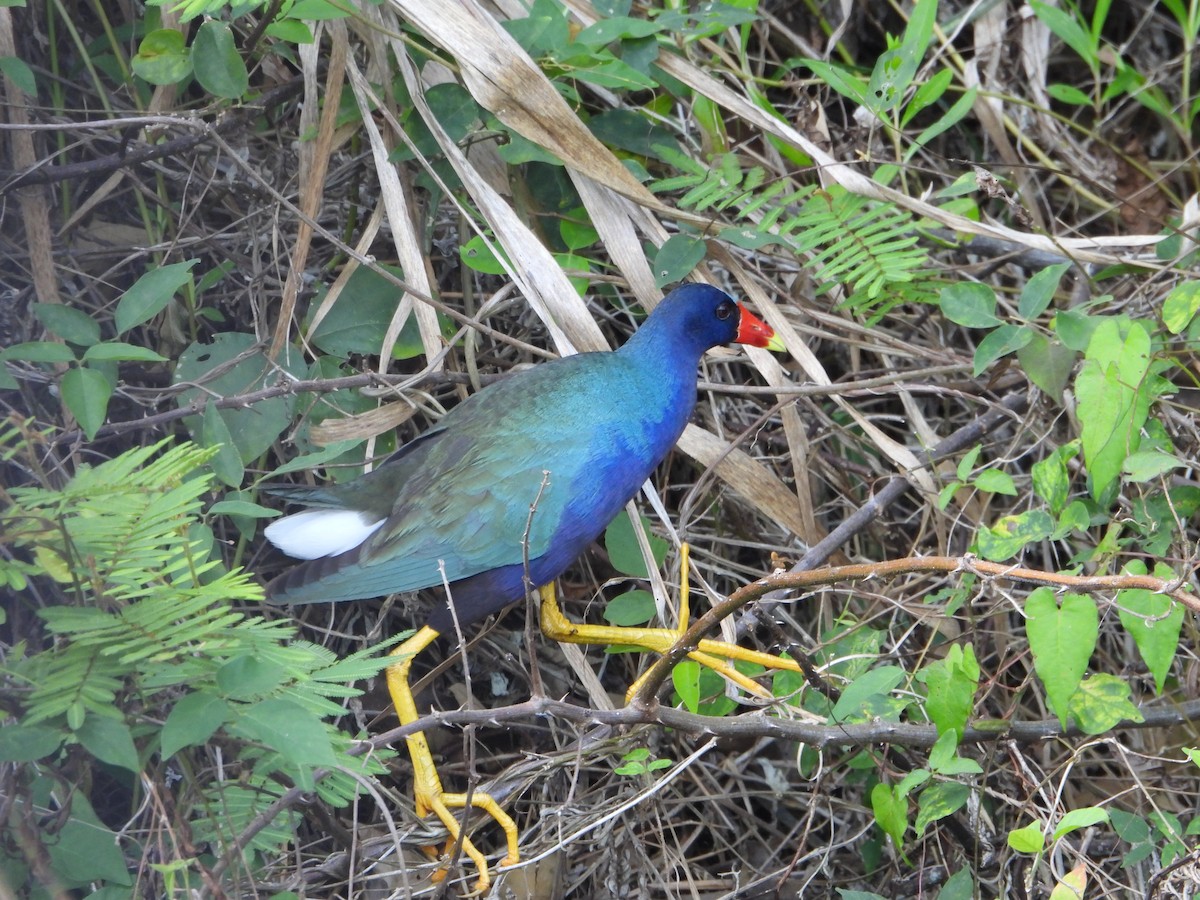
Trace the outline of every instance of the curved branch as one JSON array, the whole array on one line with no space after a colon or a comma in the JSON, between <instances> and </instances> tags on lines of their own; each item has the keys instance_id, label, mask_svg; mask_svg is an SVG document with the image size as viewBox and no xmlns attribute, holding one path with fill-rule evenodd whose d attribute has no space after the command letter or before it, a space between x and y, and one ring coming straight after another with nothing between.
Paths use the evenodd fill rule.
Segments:
<instances>
[{"instance_id":1,"label":"curved branch","mask_svg":"<svg viewBox=\"0 0 1200 900\"><path fill-rule=\"evenodd\" d=\"M960 557L913 557L880 562L830 567L799 572L794 571L766 577L743 587L724 600L715 604L703 615L695 620L672 649L655 662L632 701L636 705L650 705L659 687L669 675L673 667L697 647L701 639L718 626L720 622L748 603L777 590L802 590L848 581L860 581L916 573L974 574L985 579L1002 579L1054 588L1071 593L1093 593L1126 590L1147 590L1165 595L1193 611L1200 613L1200 598L1184 589L1179 579L1167 581L1151 576L1125 575L1078 576L1032 569L981 560L970 554Z\"/></svg>"}]
</instances>

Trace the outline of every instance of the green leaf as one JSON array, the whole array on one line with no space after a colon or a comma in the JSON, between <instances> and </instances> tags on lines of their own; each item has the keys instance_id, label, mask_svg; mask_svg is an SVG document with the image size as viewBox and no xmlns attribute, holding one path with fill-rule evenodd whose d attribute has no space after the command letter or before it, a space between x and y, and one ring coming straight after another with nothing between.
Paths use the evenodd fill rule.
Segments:
<instances>
[{"instance_id":1,"label":"green leaf","mask_svg":"<svg viewBox=\"0 0 1200 900\"><path fill-rule=\"evenodd\" d=\"M930 751L929 764L931 769L944 777L960 775L973 775L982 774L982 768L975 760L962 757L956 755L958 744L958 733L953 729L941 734Z\"/></svg>"},{"instance_id":2,"label":"green leaf","mask_svg":"<svg viewBox=\"0 0 1200 900\"><path fill-rule=\"evenodd\" d=\"M1008 836L1007 843L1015 852L1032 854L1041 853L1045 845L1045 840L1042 823L1037 820L1022 828L1011 831Z\"/></svg>"},{"instance_id":3,"label":"green leaf","mask_svg":"<svg viewBox=\"0 0 1200 900\"><path fill-rule=\"evenodd\" d=\"M1052 836L1052 841L1057 841L1069 833L1103 823L1107 823L1111 820L1106 810L1099 807L1085 807L1067 812L1061 819Z\"/></svg>"},{"instance_id":4,"label":"green leaf","mask_svg":"<svg viewBox=\"0 0 1200 900\"><path fill-rule=\"evenodd\" d=\"M463 263L473 270L485 274L500 275L511 269L511 263L507 263L508 257L495 241L485 241L483 236L477 235L460 247L459 253ZM497 257L497 253L502 255L504 262Z\"/></svg>"},{"instance_id":5,"label":"green leaf","mask_svg":"<svg viewBox=\"0 0 1200 900\"><path fill-rule=\"evenodd\" d=\"M0 729L0 761L9 762L30 762L41 759L55 752L63 743L63 733L57 729L34 725L9 724Z\"/></svg>"},{"instance_id":6,"label":"green leaf","mask_svg":"<svg viewBox=\"0 0 1200 900\"><path fill-rule=\"evenodd\" d=\"M148 348L117 341L109 341L95 344L86 350L83 357L84 361L128 361L165 362L166 358Z\"/></svg>"},{"instance_id":7,"label":"green leaf","mask_svg":"<svg viewBox=\"0 0 1200 900\"><path fill-rule=\"evenodd\" d=\"M623 17L628 15L632 6L632 0L595 0L591 5L597 14L604 18L610 18Z\"/></svg>"},{"instance_id":8,"label":"green leaf","mask_svg":"<svg viewBox=\"0 0 1200 900\"><path fill-rule=\"evenodd\" d=\"M964 487L964 483L960 481L953 481L943 486L939 491L937 499L937 507L941 510L945 510L956 493L960 488Z\"/></svg>"},{"instance_id":9,"label":"green leaf","mask_svg":"<svg viewBox=\"0 0 1200 900\"><path fill-rule=\"evenodd\" d=\"M308 336L309 340L324 352L343 359L353 354L376 355L380 353L383 337L388 330L405 291L382 274L361 265L348 278L338 299ZM393 358L408 359L425 352L415 315L410 315L402 327L393 350ZM382 264L382 269L400 279L404 277L402 268Z\"/></svg>"},{"instance_id":10,"label":"green leaf","mask_svg":"<svg viewBox=\"0 0 1200 900\"><path fill-rule=\"evenodd\" d=\"M266 29L266 35L279 40L300 45L312 44L316 38L307 24L302 21L291 19L273 21Z\"/></svg>"},{"instance_id":11,"label":"green leaf","mask_svg":"<svg viewBox=\"0 0 1200 900\"><path fill-rule=\"evenodd\" d=\"M355 440L349 440L336 442L319 450L299 456L293 458L271 472L268 477L275 478L282 475L297 471L307 471L318 467L338 458L362 442Z\"/></svg>"},{"instance_id":12,"label":"green leaf","mask_svg":"<svg viewBox=\"0 0 1200 900\"><path fill-rule=\"evenodd\" d=\"M226 423L215 403L210 401L207 405L203 415L200 442L203 446L217 449L217 453L210 461L213 472L225 485L235 488L240 486L245 474L243 464Z\"/></svg>"},{"instance_id":13,"label":"green leaf","mask_svg":"<svg viewBox=\"0 0 1200 900\"><path fill-rule=\"evenodd\" d=\"M203 88L215 96L227 99L237 99L243 96L248 88L248 72L235 44L231 29L227 24L210 18L202 24L195 35L192 48L192 60L196 78Z\"/></svg>"},{"instance_id":14,"label":"green leaf","mask_svg":"<svg viewBox=\"0 0 1200 900\"><path fill-rule=\"evenodd\" d=\"M657 81L635 69L623 61L614 58L596 65L572 70L574 77L583 82L620 91L650 90L658 87Z\"/></svg>"},{"instance_id":15,"label":"green leaf","mask_svg":"<svg viewBox=\"0 0 1200 900\"><path fill-rule=\"evenodd\" d=\"M642 590L632 590L614 598L606 604L602 617L612 625L624 627L634 627L644 625L652 620L656 614L656 606L652 593Z\"/></svg>"},{"instance_id":16,"label":"green leaf","mask_svg":"<svg viewBox=\"0 0 1200 900\"><path fill-rule=\"evenodd\" d=\"M52 873L70 887L83 887L93 882L106 882L111 885L130 886L133 881L127 866L120 839L100 821L83 791L75 791L71 797L69 818L53 838L43 844L49 855Z\"/></svg>"},{"instance_id":17,"label":"green leaf","mask_svg":"<svg viewBox=\"0 0 1200 900\"><path fill-rule=\"evenodd\" d=\"M648 74L653 74L652 66L656 63L659 53L659 47L657 39L653 36L644 38L627 38L622 40L620 46L620 55L621 59L639 71ZM669 77L664 80L664 86ZM648 173L646 179L641 180L648 180Z\"/></svg>"},{"instance_id":18,"label":"green leaf","mask_svg":"<svg viewBox=\"0 0 1200 900\"><path fill-rule=\"evenodd\" d=\"M890 838L897 849L903 848L903 836L907 828L907 801L892 788L882 782L872 787L871 796L872 809L876 823Z\"/></svg>"},{"instance_id":19,"label":"green leaf","mask_svg":"<svg viewBox=\"0 0 1200 900\"><path fill-rule=\"evenodd\" d=\"M599 234L588 218L585 209L580 208L568 213L559 221L559 234L565 246L572 251L583 249L596 243L599 239Z\"/></svg>"},{"instance_id":20,"label":"green leaf","mask_svg":"<svg viewBox=\"0 0 1200 900\"><path fill-rule=\"evenodd\" d=\"M14 344L0 352L0 358L6 360L51 363L66 363L76 361L75 353L65 345L57 342L47 341L37 341Z\"/></svg>"},{"instance_id":21,"label":"green leaf","mask_svg":"<svg viewBox=\"0 0 1200 900\"><path fill-rule=\"evenodd\" d=\"M1071 698L1078 691L1096 642L1098 630L1098 615L1095 603L1089 595L1065 594L1059 607L1053 591L1046 586L1033 590L1026 602L1026 628L1036 673L1046 688L1048 701L1063 727L1067 727L1068 711Z\"/></svg>"},{"instance_id":22,"label":"green leaf","mask_svg":"<svg viewBox=\"0 0 1200 900\"><path fill-rule=\"evenodd\" d=\"M873 70L867 93L867 107L878 115L893 108L899 103L910 84L926 52L936 18L937 0L920 0L914 5L902 43L886 51L879 57Z\"/></svg>"},{"instance_id":23,"label":"green leaf","mask_svg":"<svg viewBox=\"0 0 1200 900\"><path fill-rule=\"evenodd\" d=\"M163 310L181 287L191 279L190 271L200 260L193 259L184 262L153 268L140 277L125 293L118 302L114 318L117 334L123 334L132 328L149 320Z\"/></svg>"},{"instance_id":24,"label":"green leaf","mask_svg":"<svg viewBox=\"0 0 1200 900\"><path fill-rule=\"evenodd\" d=\"M978 88L972 86L960 96L950 109L935 122L921 132L906 151L905 156L906 160L910 158L923 146L955 125L973 110L978 92ZM971 204L972 210L975 204Z\"/></svg>"},{"instance_id":25,"label":"green leaf","mask_svg":"<svg viewBox=\"0 0 1200 900\"><path fill-rule=\"evenodd\" d=\"M568 24L562 7L554 0L535 0L530 7L528 17L521 19L508 19L503 21L503 26L531 56L553 55L559 57L567 55L570 36Z\"/></svg>"},{"instance_id":26,"label":"green leaf","mask_svg":"<svg viewBox=\"0 0 1200 900\"><path fill-rule=\"evenodd\" d=\"M1146 420L1151 400L1145 378L1149 371L1151 358L1151 337L1141 323L1126 323L1126 333L1122 336L1120 323L1113 319L1105 319L1095 328L1088 346L1087 357L1076 379L1076 387L1083 452L1091 479L1092 498L1099 500L1120 475L1128 455L1139 448L1141 429Z\"/></svg>"},{"instance_id":27,"label":"green leaf","mask_svg":"<svg viewBox=\"0 0 1200 900\"><path fill-rule=\"evenodd\" d=\"M111 765L118 766L136 774L142 769L129 727L124 721L91 713L86 718L82 726L76 730L76 735L84 747L96 758Z\"/></svg>"},{"instance_id":28,"label":"green leaf","mask_svg":"<svg viewBox=\"0 0 1200 900\"><path fill-rule=\"evenodd\" d=\"M61 389L64 402L90 441L105 423L109 400L113 391L113 387L105 376L95 369L80 367L71 369L64 374L61 383Z\"/></svg>"},{"instance_id":29,"label":"green leaf","mask_svg":"<svg viewBox=\"0 0 1200 900\"><path fill-rule=\"evenodd\" d=\"M915 830L918 837L922 836L930 823L951 816L965 805L970 795L970 789L965 785L954 782L939 782L931 785L920 793L918 800L918 812L915 825Z\"/></svg>"},{"instance_id":30,"label":"green leaf","mask_svg":"<svg viewBox=\"0 0 1200 900\"><path fill-rule=\"evenodd\" d=\"M973 328L990 328L1004 324L995 314L997 301L993 289L988 285L975 282L956 282L942 289L939 295L939 305L946 317L957 324Z\"/></svg>"},{"instance_id":31,"label":"green leaf","mask_svg":"<svg viewBox=\"0 0 1200 900\"><path fill-rule=\"evenodd\" d=\"M1142 658L1154 678L1157 692L1161 693L1167 676L1178 649L1181 631L1185 616L1183 607L1165 595L1142 589L1126 589L1118 592L1116 599L1120 620L1126 630L1134 640Z\"/></svg>"},{"instance_id":32,"label":"green leaf","mask_svg":"<svg viewBox=\"0 0 1200 900\"><path fill-rule=\"evenodd\" d=\"M216 677L216 685L228 698L236 700L252 700L274 691L286 680L286 672L277 664L248 655L243 655L231 659L218 670Z\"/></svg>"},{"instance_id":33,"label":"green leaf","mask_svg":"<svg viewBox=\"0 0 1200 900\"><path fill-rule=\"evenodd\" d=\"M575 36L574 42L592 47L602 47L624 38L641 38L653 35L661 31L661 25L649 20L632 18L627 16L619 16L600 20L585 28Z\"/></svg>"},{"instance_id":34,"label":"green leaf","mask_svg":"<svg viewBox=\"0 0 1200 900\"><path fill-rule=\"evenodd\" d=\"M233 720L226 730L260 742L272 749L293 765L304 767L317 765L326 766L337 764L327 729L320 718L295 702L285 698L274 698L247 705L244 711Z\"/></svg>"},{"instance_id":35,"label":"green leaf","mask_svg":"<svg viewBox=\"0 0 1200 900\"><path fill-rule=\"evenodd\" d=\"M1110 820L1118 837L1129 843L1134 844L1147 840L1151 837L1151 831L1145 818L1114 808L1110 813ZM1199 821L1193 818L1193 822Z\"/></svg>"},{"instance_id":36,"label":"green leaf","mask_svg":"<svg viewBox=\"0 0 1200 900\"><path fill-rule=\"evenodd\" d=\"M613 567L624 574L639 578L649 578L649 573L634 531L632 522L626 512L621 512L606 529L604 537L605 547ZM647 534L652 554L656 567L661 566L665 558L670 545L667 541L653 534L649 528L650 523L648 518L641 516L641 523Z\"/></svg>"},{"instance_id":37,"label":"green leaf","mask_svg":"<svg viewBox=\"0 0 1200 900\"><path fill-rule=\"evenodd\" d=\"M685 659L675 666L672 672L672 679L675 690L688 710L694 713L699 710L700 702L700 664L690 659Z\"/></svg>"},{"instance_id":38,"label":"green leaf","mask_svg":"<svg viewBox=\"0 0 1200 900\"><path fill-rule=\"evenodd\" d=\"M278 510L271 509L252 502L240 500L224 500L213 504L207 511L211 515L243 516L253 518L272 518L280 515Z\"/></svg>"},{"instance_id":39,"label":"green leaf","mask_svg":"<svg viewBox=\"0 0 1200 900\"><path fill-rule=\"evenodd\" d=\"M863 78L841 67L813 59L801 59L800 62L811 69L821 80L839 93L862 105L867 105L867 83Z\"/></svg>"},{"instance_id":40,"label":"green leaf","mask_svg":"<svg viewBox=\"0 0 1200 900\"><path fill-rule=\"evenodd\" d=\"M941 69L917 88L906 107L901 120L901 128L906 127L915 115L923 109L935 103L941 98L953 79L954 72L949 67Z\"/></svg>"},{"instance_id":41,"label":"green leaf","mask_svg":"<svg viewBox=\"0 0 1200 900\"><path fill-rule=\"evenodd\" d=\"M977 489L991 493L1013 496L1018 494L1013 478L1008 473L994 469L988 469L979 473L974 482Z\"/></svg>"},{"instance_id":42,"label":"green leaf","mask_svg":"<svg viewBox=\"0 0 1200 900\"><path fill-rule=\"evenodd\" d=\"M707 140L705 147L712 146L712 152L727 153L729 149L727 130L725 124L723 107L706 97L698 95L693 97L692 106L692 118L705 136Z\"/></svg>"},{"instance_id":43,"label":"green leaf","mask_svg":"<svg viewBox=\"0 0 1200 900\"><path fill-rule=\"evenodd\" d=\"M1188 281L1177 285L1171 290L1163 302L1162 317L1167 329L1173 334L1180 334L1187 328L1200 308L1200 281Z\"/></svg>"},{"instance_id":44,"label":"green leaf","mask_svg":"<svg viewBox=\"0 0 1200 900\"><path fill-rule=\"evenodd\" d=\"M466 136L478 128L483 118L483 111L470 92L456 82L452 81L434 85L427 90L425 96L431 110L451 139L456 142L463 140Z\"/></svg>"},{"instance_id":45,"label":"green leaf","mask_svg":"<svg viewBox=\"0 0 1200 900\"><path fill-rule=\"evenodd\" d=\"M1087 350L1093 333L1100 323L1105 320L1099 317L1091 316L1079 310L1065 310L1056 313L1052 322L1055 332L1064 345L1076 352L1083 352Z\"/></svg>"},{"instance_id":46,"label":"green leaf","mask_svg":"<svg viewBox=\"0 0 1200 900\"><path fill-rule=\"evenodd\" d=\"M964 483L970 481L973 470L982 452L982 445L976 445L963 455L956 467L956 475L958 479Z\"/></svg>"},{"instance_id":47,"label":"green leaf","mask_svg":"<svg viewBox=\"0 0 1200 900\"><path fill-rule=\"evenodd\" d=\"M898 797L906 797L916 789L929 782L932 777L932 773L927 769L915 769L905 775L895 787L895 791Z\"/></svg>"},{"instance_id":48,"label":"green leaf","mask_svg":"<svg viewBox=\"0 0 1200 900\"><path fill-rule=\"evenodd\" d=\"M1184 467L1188 464L1176 456L1156 449L1134 452L1125 459L1123 470L1128 476L1128 480L1135 482L1144 482L1151 481L1172 470Z\"/></svg>"},{"instance_id":49,"label":"green leaf","mask_svg":"<svg viewBox=\"0 0 1200 900\"><path fill-rule=\"evenodd\" d=\"M1033 383L1052 398L1061 402L1064 390L1070 378L1076 359L1076 352L1057 340L1050 340L1043 334L1032 332L1028 343L1017 350L1017 359L1023 369Z\"/></svg>"},{"instance_id":50,"label":"green leaf","mask_svg":"<svg viewBox=\"0 0 1200 900\"><path fill-rule=\"evenodd\" d=\"M189 76L192 71L191 51L187 48L183 34L175 29L161 29L150 32L141 40L137 53L131 60L131 66L135 74L151 84L160 85L176 84Z\"/></svg>"},{"instance_id":51,"label":"green leaf","mask_svg":"<svg viewBox=\"0 0 1200 900\"><path fill-rule=\"evenodd\" d=\"M1092 517L1087 504L1080 500L1075 500L1070 502L1062 512L1057 526L1051 536L1054 540L1061 539L1074 532L1085 533L1092 524Z\"/></svg>"},{"instance_id":52,"label":"green leaf","mask_svg":"<svg viewBox=\"0 0 1200 900\"><path fill-rule=\"evenodd\" d=\"M959 732L954 728L944 730L939 727L939 736L930 750L929 759L929 765L932 770L940 772L942 767L953 760L958 746Z\"/></svg>"},{"instance_id":53,"label":"green leaf","mask_svg":"<svg viewBox=\"0 0 1200 900\"><path fill-rule=\"evenodd\" d=\"M990 364L1002 357L1019 350L1030 342L1035 333L1027 326L1005 324L993 330L980 341L975 351L973 370L976 377L982 374Z\"/></svg>"},{"instance_id":54,"label":"green leaf","mask_svg":"<svg viewBox=\"0 0 1200 900\"><path fill-rule=\"evenodd\" d=\"M1130 684L1115 675L1100 673L1083 680L1069 702L1069 712L1085 734L1101 734L1111 730L1123 722L1142 722L1145 718L1132 701Z\"/></svg>"},{"instance_id":55,"label":"green leaf","mask_svg":"<svg viewBox=\"0 0 1200 900\"><path fill-rule=\"evenodd\" d=\"M1034 493L1047 503L1051 513L1056 516L1062 512L1069 498L1070 482L1067 461L1073 457L1077 451L1078 442L1071 442L1044 459L1034 463L1031 470ZM1069 448L1073 448L1071 453L1063 452Z\"/></svg>"},{"instance_id":56,"label":"green leaf","mask_svg":"<svg viewBox=\"0 0 1200 900\"><path fill-rule=\"evenodd\" d=\"M1028 321L1035 319L1049 307L1063 274L1068 270L1069 262L1045 267L1030 278L1022 290L1019 302L1019 313L1022 318Z\"/></svg>"},{"instance_id":57,"label":"green leaf","mask_svg":"<svg viewBox=\"0 0 1200 900\"><path fill-rule=\"evenodd\" d=\"M202 691L193 691L176 702L164 723L160 737L161 756L166 760L180 750L190 746L202 746L227 721L231 720L234 714L232 709L226 701L216 695Z\"/></svg>"},{"instance_id":58,"label":"green leaf","mask_svg":"<svg viewBox=\"0 0 1200 900\"><path fill-rule=\"evenodd\" d=\"M1002 517L991 526L980 529L977 536L977 548L980 555L989 560L999 562L1010 558L1018 553L1027 545L1047 538L1054 531L1054 521L1044 510L1036 509L1016 515Z\"/></svg>"},{"instance_id":59,"label":"green leaf","mask_svg":"<svg viewBox=\"0 0 1200 900\"><path fill-rule=\"evenodd\" d=\"M18 57L12 56L1 56L0 61L0 76L9 78L16 87L33 99L38 95L36 81L33 71L28 64Z\"/></svg>"},{"instance_id":60,"label":"green leaf","mask_svg":"<svg viewBox=\"0 0 1200 900\"><path fill-rule=\"evenodd\" d=\"M350 15L350 10L340 4L324 0L297 0L288 13L289 18L311 21L331 20L345 18Z\"/></svg>"},{"instance_id":61,"label":"green leaf","mask_svg":"<svg viewBox=\"0 0 1200 900\"><path fill-rule=\"evenodd\" d=\"M844 721L853 716L860 714L864 706L877 697L886 696L905 679L906 673L898 666L882 666L868 671L854 680L844 688L841 696L833 709L831 716L834 721Z\"/></svg>"},{"instance_id":62,"label":"green leaf","mask_svg":"<svg viewBox=\"0 0 1200 900\"><path fill-rule=\"evenodd\" d=\"M87 347L100 341L100 325L89 315L79 310L60 304L34 303L33 311L44 327L67 342L80 346Z\"/></svg>"},{"instance_id":63,"label":"green leaf","mask_svg":"<svg viewBox=\"0 0 1200 900\"><path fill-rule=\"evenodd\" d=\"M936 769L937 773L945 778L959 775L976 775L983 774L983 768L973 759L956 756L941 763Z\"/></svg>"},{"instance_id":64,"label":"green leaf","mask_svg":"<svg viewBox=\"0 0 1200 900\"><path fill-rule=\"evenodd\" d=\"M948 878L937 894L937 900L972 900L977 896L975 883L972 876L972 869L968 866L964 866Z\"/></svg>"},{"instance_id":65,"label":"green leaf","mask_svg":"<svg viewBox=\"0 0 1200 900\"><path fill-rule=\"evenodd\" d=\"M1062 83L1053 83L1046 86L1046 91L1049 96L1061 102L1076 106L1088 107L1092 105L1092 100L1087 94L1070 85Z\"/></svg>"},{"instance_id":66,"label":"green leaf","mask_svg":"<svg viewBox=\"0 0 1200 900\"><path fill-rule=\"evenodd\" d=\"M655 275L656 285L661 288L685 278L706 256L706 247L703 239L687 234L677 234L670 237L658 250L652 264L652 269Z\"/></svg>"},{"instance_id":67,"label":"green leaf","mask_svg":"<svg viewBox=\"0 0 1200 900\"><path fill-rule=\"evenodd\" d=\"M307 372L300 362L298 352L289 346L275 363L267 361L253 334L221 333L214 335L211 344L193 343L181 355L175 371L175 383L203 384L205 388L195 387L181 392L177 400L181 407L201 398L237 396L274 383L287 374L299 378ZM243 464L256 460L290 424L295 398L277 397L255 403L252 407L223 409L216 411L223 421ZM203 445L203 417L193 416L185 420L193 436ZM221 371L213 378L212 371Z\"/></svg>"},{"instance_id":68,"label":"green leaf","mask_svg":"<svg viewBox=\"0 0 1200 900\"><path fill-rule=\"evenodd\" d=\"M590 272L590 261L585 256L569 253L556 253L552 256L564 272L572 271L577 272ZM590 286L591 279L589 275L582 275L570 274L568 279L580 296L585 296Z\"/></svg>"},{"instance_id":69,"label":"green leaf","mask_svg":"<svg viewBox=\"0 0 1200 900\"><path fill-rule=\"evenodd\" d=\"M972 707L980 676L980 669L971 644L953 645L945 657L929 665L918 676L925 683L927 691L926 712L937 727L939 735L951 733L961 737Z\"/></svg>"},{"instance_id":70,"label":"green leaf","mask_svg":"<svg viewBox=\"0 0 1200 900\"><path fill-rule=\"evenodd\" d=\"M1096 49L1091 38L1075 18L1063 11L1038 0L1030 0L1029 4L1037 17L1058 37L1074 50L1094 71L1097 66Z\"/></svg>"}]
</instances>

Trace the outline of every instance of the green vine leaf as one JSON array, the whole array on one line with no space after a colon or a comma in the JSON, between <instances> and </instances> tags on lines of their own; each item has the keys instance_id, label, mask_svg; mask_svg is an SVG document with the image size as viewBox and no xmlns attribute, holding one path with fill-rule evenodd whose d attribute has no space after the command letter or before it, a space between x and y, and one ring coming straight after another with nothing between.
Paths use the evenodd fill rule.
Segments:
<instances>
[{"instance_id":1,"label":"green vine leaf","mask_svg":"<svg viewBox=\"0 0 1200 900\"><path fill-rule=\"evenodd\" d=\"M1026 602L1026 629L1036 672L1046 689L1048 701L1063 727L1067 727L1070 700L1079 689L1097 640L1098 630L1098 612L1094 601L1089 595L1065 594L1060 607L1052 589L1041 587L1032 592Z\"/></svg>"},{"instance_id":2,"label":"green vine leaf","mask_svg":"<svg viewBox=\"0 0 1200 900\"><path fill-rule=\"evenodd\" d=\"M1123 722L1142 722L1145 718L1131 700L1131 687L1127 681L1117 676L1106 673L1099 673L1083 680L1069 702L1070 714L1085 734L1101 734L1111 730Z\"/></svg>"},{"instance_id":3,"label":"green vine leaf","mask_svg":"<svg viewBox=\"0 0 1200 900\"><path fill-rule=\"evenodd\" d=\"M223 22L211 19L204 22L197 31L192 48L192 61L197 81L210 93L217 97L233 100L242 97L248 89L249 79L245 63L238 52L230 27Z\"/></svg>"},{"instance_id":4,"label":"green vine leaf","mask_svg":"<svg viewBox=\"0 0 1200 900\"><path fill-rule=\"evenodd\" d=\"M1121 622L1134 641L1155 682L1156 690L1161 693L1172 664L1178 651L1185 614L1183 607L1165 595L1142 589L1128 589L1118 592L1116 601ZM1126 570L1137 575L1139 566L1130 565ZM1160 577L1173 578L1173 573L1157 573Z\"/></svg>"},{"instance_id":5,"label":"green vine leaf","mask_svg":"<svg viewBox=\"0 0 1200 900\"><path fill-rule=\"evenodd\" d=\"M62 376L61 389L64 402L89 440L93 439L106 420L108 406L114 387L103 374L95 369L85 367L71 368Z\"/></svg>"}]
</instances>

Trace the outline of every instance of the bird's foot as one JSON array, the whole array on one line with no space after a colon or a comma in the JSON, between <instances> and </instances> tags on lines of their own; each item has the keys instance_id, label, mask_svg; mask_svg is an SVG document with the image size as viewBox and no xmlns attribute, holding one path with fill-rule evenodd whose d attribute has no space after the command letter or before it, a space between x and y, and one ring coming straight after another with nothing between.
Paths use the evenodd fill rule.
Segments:
<instances>
[{"instance_id":1,"label":"bird's foot","mask_svg":"<svg viewBox=\"0 0 1200 900\"><path fill-rule=\"evenodd\" d=\"M561 642L596 645L630 645L664 655L682 639L689 624L688 544L681 546L681 574L680 607L677 628L651 628L578 624L566 618L557 602L553 584L541 587L540 625L545 636ZM741 661L759 665L767 669L801 672L801 668L794 660L745 648L723 641L702 639L688 655L690 659L711 669L752 695L766 699L771 697L771 692L734 667L733 661ZM630 685L626 696L627 702L635 695L645 675Z\"/></svg>"},{"instance_id":2,"label":"bird's foot","mask_svg":"<svg viewBox=\"0 0 1200 900\"><path fill-rule=\"evenodd\" d=\"M478 875L474 891L482 896L491 885L491 876L487 859L468 837L462 834L460 821L451 811L468 807L480 809L493 818L505 833L509 852L499 863L500 869L519 862L518 831L514 822L491 795L484 792L475 791L470 794L440 792L440 786L437 794L429 794L419 789L417 795L417 813L423 815L428 812L433 812L450 834L441 858L449 862L457 844L476 866ZM435 883L447 877L448 868L444 868L434 875Z\"/></svg>"},{"instance_id":3,"label":"bird's foot","mask_svg":"<svg viewBox=\"0 0 1200 900\"><path fill-rule=\"evenodd\" d=\"M413 767L415 804L418 817L433 812L450 835L446 855L458 844L475 865L479 874L476 884L476 892L483 893L490 887L491 879L487 859L462 831L461 823L452 810L478 808L495 820L505 832L508 850L500 866L512 865L519 860L518 831L514 821L487 792L449 793L443 791L430 748L423 732L417 731L405 737ZM402 724L410 724L419 718L408 679L412 657L437 639L438 633L426 625L392 651L398 661L387 668L386 675L390 694ZM439 879L446 877L443 869Z\"/></svg>"}]
</instances>

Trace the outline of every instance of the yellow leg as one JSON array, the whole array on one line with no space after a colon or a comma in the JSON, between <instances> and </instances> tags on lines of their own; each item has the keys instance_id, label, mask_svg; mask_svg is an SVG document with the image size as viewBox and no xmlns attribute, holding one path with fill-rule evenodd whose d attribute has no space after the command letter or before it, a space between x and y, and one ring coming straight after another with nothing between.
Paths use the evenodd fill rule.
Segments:
<instances>
[{"instance_id":1,"label":"yellow leg","mask_svg":"<svg viewBox=\"0 0 1200 900\"><path fill-rule=\"evenodd\" d=\"M577 624L566 618L557 602L553 584L541 586L540 626L547 637L562 642L595 645L633 645L655 653L665 653L679 641L688 627L689 605L688 564L687 545L684 545L681 566L680 615L677 629ZM713 670L755 696L770 698L770 692L756 682L739 672L726 661L740 660L760 665L764 668L800 672L800 668L795 661L741 647L727 642L703 639L688 657ZM640 677L627 691L627 700L632 697L641 683Z\"/></svg>"},{"instance_id":2,"label":"yellow leg","mask_svg":"<svg viewBox=\"0 0 1200 900\"><path fill-rule=\"evenodd\" d=\"M476 889L482 893L491 884L487 860L468 837L461 834L460 824L451 810L469 806L479 808L492 817L505 832L509 852L499 865L504 866L516 863L519 858L517 826L489 794L477 791L470 795L444 792L424 732L415 732L405 738L414 769L414 790L416 811L419 817L433 812L451 835L450 845L460 840L463 850L476 866L479 873ZM416 705L408 680L412 658L438 637L438 632L426 625L389 654L399 659L386 670L389 691L401 723L410 724L418 719Z\"/></svg>"}]
</instances>

